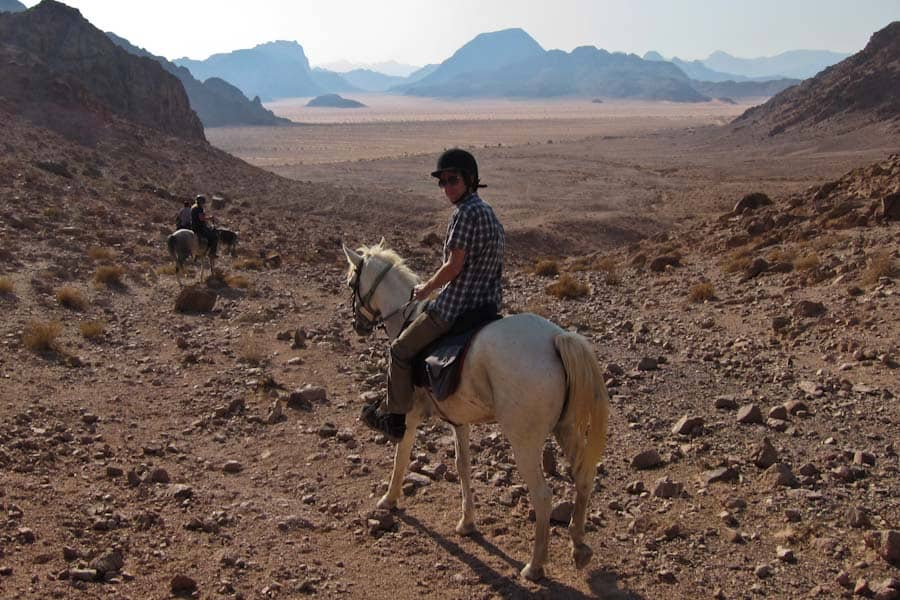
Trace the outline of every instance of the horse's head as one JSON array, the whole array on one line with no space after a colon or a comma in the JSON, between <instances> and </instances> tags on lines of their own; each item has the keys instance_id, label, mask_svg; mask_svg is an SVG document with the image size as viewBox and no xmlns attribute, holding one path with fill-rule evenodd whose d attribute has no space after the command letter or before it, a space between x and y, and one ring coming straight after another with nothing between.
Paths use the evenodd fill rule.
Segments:
<instances>
[{"instance_id":1,"label":"horse's head","mask_svg":"<svg viewBox=\"0 0 900 600\"><path fill-rule=\"evenodd\" d=\"M358 334L365 336L371 334L375 327L395 314L405 304L409 303L410 291L415 282L415 276L404 264L398 255L385 247L385 241L383 237L377 246L361 247L357 252L343 245L344 252L349 264L347 275L347 285L352 289L351 304L353 311L353 327ZM393 271L399 275L399 279L391 278L391 284L381 285ZM407 295L397 306L393 306L398 293ZM405 290L394 290L398 283L405 286ZM389 312L388 316L382 316L382 312Z\"/></svg>"}]
</instances>

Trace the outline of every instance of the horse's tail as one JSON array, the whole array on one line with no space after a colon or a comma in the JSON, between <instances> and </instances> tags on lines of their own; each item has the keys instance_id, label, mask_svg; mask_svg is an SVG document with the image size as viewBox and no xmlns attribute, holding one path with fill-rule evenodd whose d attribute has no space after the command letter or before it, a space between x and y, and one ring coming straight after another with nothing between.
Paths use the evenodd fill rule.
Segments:
<instances>
[{"instance_id":1,"label":"horse's tail","mask_svg":"<svg viewBox=\"0 0 900 600\"><path fill-rule=\"evenodd\" d=\"M604 380L603 373L592 349L586 339L576 333L566 332L555 337L554 344L563 364L567 381L567 405L564 413L560 418L560 427L570 430L570 434L559 440L565 445L564 451L571 461L574 474L585 473L590 469L590 479L594 478L597 463L604 452L609 414L609 399Z\"/></svg>"},{"instance_id":2,"label":"horse's tail","mask_svg":"<svg viewBox=\"0 0 900 600\"><path fill-rule=\"evenodd\" d=\"M170 254L172 258L177 260L176 257L176 237L173 233L167 237L167 247Z\"/></svg>"}]
</instances>

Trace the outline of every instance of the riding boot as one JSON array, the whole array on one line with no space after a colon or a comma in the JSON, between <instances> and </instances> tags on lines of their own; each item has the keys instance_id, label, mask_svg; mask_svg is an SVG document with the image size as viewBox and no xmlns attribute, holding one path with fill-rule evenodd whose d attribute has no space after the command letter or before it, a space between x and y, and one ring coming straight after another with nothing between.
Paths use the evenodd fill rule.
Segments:
<instances>
[{"instance_id":1,"label":"riding boot","mask_svg":"<svg viewBox=\"0 0 900 600\"><path fill-rule=\"evenodd\" d=\"M368 404L361 410L360 420L366 425L372 429L381 433L391 441L398 442L402 439L406 432L405 419L405 414L398 414L382 411L379 404Z\"/></svg>"}]
</instances>

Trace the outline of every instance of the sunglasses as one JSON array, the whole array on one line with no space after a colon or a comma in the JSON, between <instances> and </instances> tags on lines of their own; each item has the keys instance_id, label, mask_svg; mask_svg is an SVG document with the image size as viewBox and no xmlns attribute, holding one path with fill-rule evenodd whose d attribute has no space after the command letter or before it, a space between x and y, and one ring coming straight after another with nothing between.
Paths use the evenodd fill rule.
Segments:
<instances>
[{"instance_id":1,"label":"sunglasses","mask_svg":"<svg viewBox=\"0 0 900 600\"><path fill-rule=\"evenodd\" d=\"M461 180L460 176L454 175L450 175L446 177L439 179L438 184L439 188L443 188L447 186L454 186L458 184Z\"/></svg>"}]
</instances>

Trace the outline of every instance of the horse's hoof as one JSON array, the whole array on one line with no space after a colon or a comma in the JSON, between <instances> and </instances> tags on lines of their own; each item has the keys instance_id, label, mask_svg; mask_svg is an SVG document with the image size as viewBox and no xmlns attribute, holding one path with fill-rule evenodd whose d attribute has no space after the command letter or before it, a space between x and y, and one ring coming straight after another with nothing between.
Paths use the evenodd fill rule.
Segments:
<instances>
[{"instance_id":1,"label":"horse's hoof","mask_svg":"<svg viewBox=\"0 0 900 600\"><path fill-rule=\"evenodd\" d=\"M456 533L461 536L468 536L473 534L476 530L475 524L472 522L466 522L465 520L461 520L458 524L455 529Z\"/></svg>"},{"instance_id":2,"label":"horse's hoof","mask_svg":"<svg viewBox=\"0 0 900 600\"><path fill-rule=\"evenodd\" d=\"M380 499L376 505L377 509L391 510L395 509L397 505L397 501L390 498L387 494Z\"/></svg>"},{"instance_id":3,"label":"horse's hoof","mask_svg":"<svg viewBox=\"0 0 900 600\"><path fill-rule=\"evenodd\" d=\"M576 567L578 570L585 568L590 561L593 555L593 550L587 545L582 543L573 547L572 556Z\"/></svg>"},{"instance_id":4,"label":"horse's hoof","mask_svg":"<svg viewBox=\"0 0 900 600\"><path fill-rule=\"evenodd\" d=\"M532 567L531 563L528 563L520 572L523 578L530 581L538 581L544 578L544 569L541 567Z\"/></svg>"}]
</instances>

